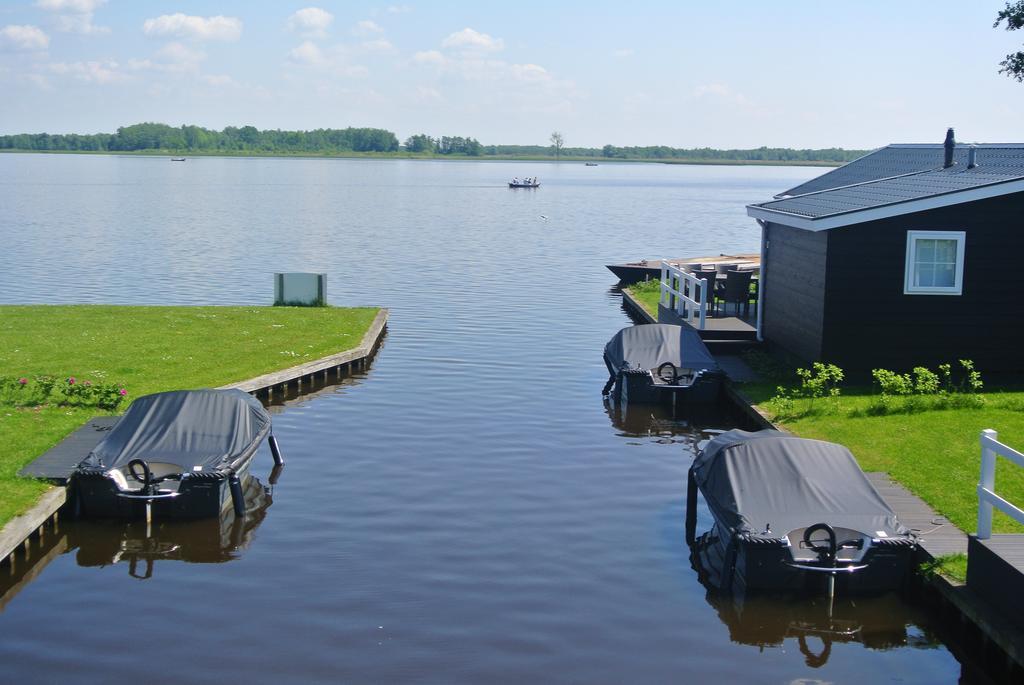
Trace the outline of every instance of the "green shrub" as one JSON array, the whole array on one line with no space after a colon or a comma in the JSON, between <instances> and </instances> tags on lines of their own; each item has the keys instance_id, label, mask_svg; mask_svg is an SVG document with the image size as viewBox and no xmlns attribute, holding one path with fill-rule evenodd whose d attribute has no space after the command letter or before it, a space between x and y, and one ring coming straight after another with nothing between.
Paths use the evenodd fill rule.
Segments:
<instances>
[{"instance_id":1,"label":"green shrub","mask_svg":"<svg viewBox=\"0 0 1024 685\"><path fill-rule=\"evenodd\" d=\"M837 408L837 401L840 394L839 384L844 380L844 373L841 368L833 364L815 362L811 368L798 368L795 372L800 382L799 387L787 390L784 386L778 386L775 395L767 403L770 411L779 419L796 418L822 412L834 412ZM804 408L802 412L797 412L798 400L807 400L798 404ZM819 399L826 399L825 403L814 403Z\"/></svg>"},{"instance_id":2,"label":"green shrub","mask_svg":"<svg viewBox=\"0 0 1024 685\"><path fill-rule=\"evenodd\" d=\"M74 407L94 407L106 410L118 409L127 396L127 391L121 384L105 383L94 383L90 380L80 379L71 376L60 382L52 375L39 375L32 378L26 377L0 377L0 406L19 407L33 407L47 405Z\"/></svg>"},{"instance_id":3,"label":"green shrub","mask_svg":"<svg viewBox=\"0 0 1024 685\"><path fill-rule=\"evenodd\" d=\"M880 390L880 394L871 400L867 412L873 415L882 415L894 413L905 413L952 408L976 408L985 405L985 398L979 393L983 387L983 381L972 360L958 360L963 373L959 383L954 383L951 363L939 365L938 374L923 366L914 367L912 374L901 374L885 369L873 369L872 375Z\"/></svg>"}]
</instances>

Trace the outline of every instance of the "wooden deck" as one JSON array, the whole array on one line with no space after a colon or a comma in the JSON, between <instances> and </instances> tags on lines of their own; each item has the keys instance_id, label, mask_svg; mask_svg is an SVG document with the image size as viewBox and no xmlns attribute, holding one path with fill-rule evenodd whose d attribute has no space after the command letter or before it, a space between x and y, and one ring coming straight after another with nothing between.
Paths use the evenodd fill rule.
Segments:
<instances>
[{"instance_id":1,"label":"wooden deck","mask_svg":"<svg viewBox=\"0 0 1024 685\"><path fill-rule=\"evenodd\" d=\"M726 314L719 316L712 315L705 318L705 329L698 329L701 338L707 341L756 341L756 312L752 306L750 316L730 316ZM658 322L679 325L692 325L677 314L674 310L659 304Z\"/></svg>"},{"instance_id":2,"label":"wooden deck","mask_svg":"<svg viewBox=\"0 0 1024 685\"><path fill-rule=\"evenodd\" d=\"M894 481L886 473L872 472L866 474L869 480L882 497L896 513L901 523L916 532L921 539L920 548L928 561L945 555L959 553L966 554L968 550L968 538L966 534L932 509L922 500Z\"/></svg>"},{"instance_id":3,"label":"wooden deck","mask_svg":"<svg viewBox=\"0 0 1024 685\"><path fill-rule=\"evenodd\" d=\"M61 484L65 483L74 468L107 434L120 418L119 416L94 417L55 446L17 472L19 476L52 480Z\"/></svg>"},{"instance_id":4,"label":"wooden deck","mask_svg":"<svg viewBox=\"0 0 1024 685\"><path fill-rule=\"evenodd\" d=\"M919 559L927 561L949 554L969 554L967 584L956 583L937 575L927 583L934 594L933 598L951 608L950 615L960 617L960 640L977 640L963 626L972 625L983 638L980 652L990 659L992 653L984 647L984 639L997 647L1006 657L1006 663L996 665L996 670L1018 677L1024 665L1024 593L1020 591L1024 578L1024 535L997 535L984 542L966 534L884 473L866 473L867 477L904 525L916 531L921 538ZM1007 568L1017 574L1016 584L1008 583Z\"/></svg>"}]
</instances>

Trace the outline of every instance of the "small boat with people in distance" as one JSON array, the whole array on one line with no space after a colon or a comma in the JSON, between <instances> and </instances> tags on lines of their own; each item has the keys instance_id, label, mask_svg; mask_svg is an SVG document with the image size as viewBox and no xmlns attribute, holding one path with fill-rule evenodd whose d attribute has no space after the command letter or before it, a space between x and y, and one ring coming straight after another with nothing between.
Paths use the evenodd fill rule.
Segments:
<instances>
[{"instance_id":1,"label":"small boat with people in distance","mask_svg":"<svg viewBox=\"0 0 1024 685\"><path fill-rule=\"evenodd\" d=\"M508 184L509 188L538 188L540 184L538 177L530 177L521 179L517 177L511 180Z\"/></svg>"}]
</instances>

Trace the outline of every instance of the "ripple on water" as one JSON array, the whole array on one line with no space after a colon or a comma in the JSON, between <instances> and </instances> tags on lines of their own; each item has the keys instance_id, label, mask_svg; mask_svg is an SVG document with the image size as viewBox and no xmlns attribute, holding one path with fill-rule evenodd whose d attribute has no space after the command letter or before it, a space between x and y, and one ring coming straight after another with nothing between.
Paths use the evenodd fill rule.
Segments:
<instances>
[{"instance_id":1,"label":"ripple on water","mask_svg":"<svg viewBox=\"0 0 1024 685\"><path fill-rule=\"evenodd\" d=\"M884 650L837 642L823 667L810 667L793 634L780 636L738 625L697 580L682 539L686 473L702 428L660 417L610 415L598 396L606 376L600 353L609 336L628 322L603 264L637 258L758 250L758 230L742 207L817 174L817 170L786 168L454 163L200 158L175 166L159 158L3 154L0 159L0 233L6 254L0 301L192 304L267 304L274 271L327 272L329 301L341 305L378 304L392 308L387 339L367 373L274 409L275 428L288 460L265 517L228 562L203 564L157 557L149 580L132 578L116 537L105 565L80 567L81 548L59 555L0 612L0 669L10 682L104 682L127 673L197 682L302 680L306 682L790 682L795 680L954 682L961 668L921 613L893 599L884 609L898 624ZM508 192L505 177L535 174L545 183L536 193ZM257 475L266 481L271 458L264 447L257 458ZM98 541L80 543L95 557Z\"/></svg>"}]
</instances>

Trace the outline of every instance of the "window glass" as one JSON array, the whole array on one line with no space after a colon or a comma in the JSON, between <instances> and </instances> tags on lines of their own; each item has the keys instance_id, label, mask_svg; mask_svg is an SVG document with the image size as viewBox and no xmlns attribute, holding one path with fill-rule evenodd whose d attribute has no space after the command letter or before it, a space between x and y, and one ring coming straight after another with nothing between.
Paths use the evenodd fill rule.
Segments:
<instances>
[{"instance_id":1,"label":"window glass","mask_svg":"<svg viewBox=\"0 0 1024 685\"><path fill-rule=\"evenodd\" d=\"M961 294L965 233L956 231L908 231L905 289L906 294L920 293L925 294Z\"/></svg>"}]
</instances>

